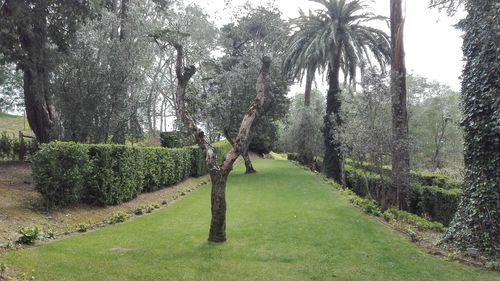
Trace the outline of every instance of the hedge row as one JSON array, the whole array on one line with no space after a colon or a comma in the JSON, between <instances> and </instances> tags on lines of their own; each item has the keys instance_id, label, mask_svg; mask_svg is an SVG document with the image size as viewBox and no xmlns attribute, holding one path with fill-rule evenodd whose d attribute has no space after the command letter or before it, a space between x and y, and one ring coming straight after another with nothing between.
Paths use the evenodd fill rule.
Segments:
<instances>
[{"instance_id":1,"label":"hedge row","mask_svg":"<svg viewBox=\"0 0 500 281\"><path fill-rule=\"evenodd\" d=\"M445 176L438 174L412 172L411 188L410 195L410 212L439 222L445 225L449 225L457 209L462 190L457 182L451 180ZM345 179L347 187L361 197L373 199L384 209L394 206L396 201L395 199L396 189L392 182L389 168L384 167L385 171L381 175L373 172L374 166L363 163L361 169L359 165L351 165L354 163L348 160L344 166ZM317 170L321 171L323 163L321 158L315 157L312 166ZM288 160L300 161L300 157L296 154L288 154Z\"/></svg>"},{"instance_id":2,"label":"hedge row","mask_svg":"<svg viewBox=\"0 0 500 281\"><path fill-rule=\"evenodd\" d=\"M449 225L458 207L459 200L463 190L459 188L447 189L435 186L428 186L412 183L410 194L410 212L414 213L419 215L444 224ZM378 202L384 209L395 204L395 199L396 189L390 177L383 176L347 165L345 165L345 176L347 186L360 196L364 197L368 197Z\"/></svg>"},{"instance_id":3,"label":"hedge row","mask_svg":"<svg viewBox=\"0 0 500 281\"><path fill-rule=\"evenodd\" d=\"M10 134L6 132L0 132L0 160L23 160L27 156L33 155L37 151L38 147L38 143L34 140L30 139L25 139L22 141L14 134Z\"/></svg>"},{"instance_id":4,"label":"hedge row","mask_svg":"<svg viewBox=\"0 0 500 281\"><path fill-rule=\"evenodd\" d=\"M33 178L36 189L42 194L47 207L58 206L65 206L78 203L84 203L98 205L109 205L118 204L132 199L142 192L150 192L165 186L177 183L189 176L202 176L207 170L204 158L199 147L190 147L170 149L162 148L149 148L133 146L100 144L94 145L63 142L53 142L42 146L32 159ZM226 142L220 142L215 144L219 158L223 158L231 146Z\"/></svg>"},{"instance_id":5,"label":"hedge row","mask_svg":"<svg viewBox=\"0 0 500 281\"><path fill-rule=\"evenodd\" d=\"M453 189L462 188L464 182L450 178L447 176L442 174L429 172L420 172L410 171L411 180L420 185L427 186L435 186L446 189ZM345 163L354 167L371 172L378 173L382 172L385 175L389 177L391 176L392 170L390 166L386 166L378 167L370 163L364 162L358 162L347 159Z\"/></svg>"}]
</instances>

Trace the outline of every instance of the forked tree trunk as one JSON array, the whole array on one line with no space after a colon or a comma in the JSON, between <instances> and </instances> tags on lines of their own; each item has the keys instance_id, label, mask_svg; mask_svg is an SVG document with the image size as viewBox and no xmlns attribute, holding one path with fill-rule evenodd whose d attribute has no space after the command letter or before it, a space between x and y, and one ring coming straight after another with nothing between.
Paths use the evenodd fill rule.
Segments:
<instances>
[{"instance_id":1,"label":"forked tree trunk","mask_svg":"<svg viewBox=\"0 0 500 281\"><path fill-rule=\"evenodd\" d=\"M247 146L251 128L256 118L257 112L263 105L265 96L265 84L270 68L271 59L265 55L262 60L262 67L259 73L256 84L256 96L252 104L244 116L239 129L237 137L234 140L233 147L226 156L222 164L217 164L217 157L214 149L209 142L205 139L204 132L196 126L196 122L188 111L185 102L186 88L191 77L195 74L196 70L195 66L183 67L184 54L182 45L176 42L170 41L169 43L175 48L177 53L175 70L177 79L176 100L176 112L178 117L192 133L198 145L202 150L205 156L210 173L212 183L211 198L211 220L208 242L221 243L226 241L226 206L225 193L227 178L233 167L235 161L244 151Z\"/></svg>"},{"instance_id":2,"label":"forked tree trunk","mask_svg":"<svg viewBox=\"0 0 500 281\"><path fill-rule=\"evenodd\" d=\"M401 0L390 0L391 41L391 86L392 118L392 177L394 185L396 188L396 203L400 209L407 210L409 206L409 189L410 185L409 178L409 164L410 166L409 153L408 124L406 98L406 77L405 58L403 38L403 34L404 20L402 14L402 9Z\"/></svg>"}]
</instances>

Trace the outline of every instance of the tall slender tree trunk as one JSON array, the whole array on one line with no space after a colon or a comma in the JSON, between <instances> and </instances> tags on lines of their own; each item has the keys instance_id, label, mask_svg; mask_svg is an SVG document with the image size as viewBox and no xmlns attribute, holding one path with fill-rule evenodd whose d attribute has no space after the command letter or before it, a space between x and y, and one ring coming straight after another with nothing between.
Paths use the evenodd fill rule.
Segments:
<instances>
[{"instance_id":1,"label":"tall slender tree trunk","mask_svg":"<svg viewBox=\"0 0 500 281\"><path fill-rule=\"evenodd\" d=\"M46 20L47 0L40 0L35 3L33 16L31 20L33 22L32 27L28 25L21 27L21 46L26 53L26 57L22 62L20 66L24 74L24 93L26 112L28 122L36 137L40 143L45 143L62 138L63 133L59 115L54 106L49 89L49 70L50 64L47 55L47 22ZM22 8L18 5L26 5L20 1L9 1L8 5L14 9L30 9L27 7Z\"/></svg>"},{"instance_id":2,"label":"tall slender tree trunk","mask_svg":"<svg viewBox=\"0 0 500 281\"><path fill-rule=\"evenodd\" d=\"M479 250L481 255L488 256L493 259L500 259L500 110L500 74L499 70L500 52L498 45L498 32L500 28L500 18L498 14L498 1L484 0L470 0L465 2L465 9L468 15L461 24L465 32L463 44L463 51L466 62L462 76L462 89L461 94L464 111L464 118L463 122L465 147L464 154L465 173L463 194L456 213L444 237L444 242L460 249L475 248Z\"/></svg>"},{"instance_id":3,"label":"tall slender tree trunk","mask_svg":"<svg viewBox=\"0 0 500 281\"><path fill-rule=\"evenodd\" d=\"M325 175L332 178L338 183L343 184L343 158L341 148L340 131L339 131L342 124L342 120L340 114L341 105L340 94L341 92L339 82L340 61L341 53L341 48L339 47L336 51L334 62L329 67L328 79L329 83L329 87L327 95L327 103L326 114L324 118L324 142L325 146L324 163L324 171ZM338 45L343 46L339 39Z\"/></svg>"},{"instance_id":4,"label":"tall slender tree trunk","mask_svg":"<svg viewBox=\"0 0 500 281\"><path fill-rule=\"evenodd\" d=\"M306 76L306 80L304 98L304 106L309 108L311 99L312 84L314 79L315 69L313 68L308 68Z\"/></svg>"},{"instance_id":5,"label":"tall slender tree trunk","mask_svg":"<svg viewBox=\"0 0 500 281\"><path fill-rule=\"evenodd\" d=\"M408 123L406 99L406 77L405 58L403 34L404 23L401 0L390 0L390 6L391 38L391 86L392 118L392 175L393 183L396 188L396 203L400 209L408 210L409 204L409 190L410 186L409 177L409 163L410 165L409 155Z\"/></svg>"}]
</instances>

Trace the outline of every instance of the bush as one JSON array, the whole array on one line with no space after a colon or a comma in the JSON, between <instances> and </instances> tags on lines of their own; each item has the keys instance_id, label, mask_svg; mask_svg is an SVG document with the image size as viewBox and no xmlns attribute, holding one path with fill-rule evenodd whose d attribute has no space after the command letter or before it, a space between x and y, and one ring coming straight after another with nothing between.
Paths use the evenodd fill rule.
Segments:
<instances>
[{"instance_id":1,"label":"bush","mask_svg":"<svg viewBox=\"0 0 500 281\"><path fill-rule=\"evenodd\" d=\"M384 218L389 218L402 221L416 227L420 230L432 230L443 233L447 230L441 223L437 222L433 222L425 219L416 215L400 210L394 208L390 208L384 212Z\"/></svg>"},{"instance_id":2,"label":"bush","mask_svg":"<svg viewBox=\"0 0 500 281\"><path fill-rule=\"evenodd\" d=\"M85 223L80 223L78 226L78 232L87 232L88 228L89 225Z\"/></svg>"},{"instance_id":3,"label":"bush","mask_svg":"<svg viewBox=\"0 0 500 281\"><path fill-rule=\"evenodd\" d=\"M65 206L80 202L85 196L88 180L88 175L91 170L89 165L88 148L85 146L73 143L54 142L49 144L43 145L41 150L32 157L32 175L36 190L41 193L47 207L60 206Z\"/></svg>"},{"instance_id":4,"label":"bush","mask_svg":"<svg viewBox=\"0 0 500 281\"><path fill-rule=\"evenodd\" d=\"M25 227L21 228L18 232L20 236L17 241L18 243L22 244L33 245L37 239L41 236L42 233L40 228L37 226L33 226L35 227Z\"/></svg>"},{"instance_id":5,"label":"bush","mask_svg":"<svg viewBox=\"0 0 500 281\"><path fill-rule=\"evenodd\" d=\"M447 225L451 222L456 211L462 194L462 189L446 189L434 186L414 186L414 196L417 206L416 213L428 217Z\"/></svg>"},{"instance_id":6,"label":"bush","mask_svg":"<svg viewBox=\"0 0 500 281\"><path fill-rule=\"evenodd\" d=\"M112 224L124 222L128 217L128 215L124 212L120 211L118 212L114 212L111 217L110 219L110 223Z\"/></svg>"},{"instance_id":7,"label":"bush","mask_svg":"<svg viewBox=\"0 0 500 281\"><path fill-rule=\"evenodd\" d=\"M160 134L160 138L161 146L167 148L178 148L186 146L193 145L194 143L193 137L188 132L180 131L172 131L170 132L161 132Z\"/></svg>"},{"instance_id":8,"label":"bush","mask_svg":"<svg viewBox=\"0 0 500 281\"><path fill-rule=\"evenodd\" d=\"M143 149L131 146L119 145L87 145L90 161L90 173L87 178L88 182L87 191L85 201L91 204L102 205L109 205L118 204L135 198L143 189L144 179L143 171L144 167L143 162Z\"/></svg>"},{"instance_id":9,"label":"bush","mask_svg":"<svg viewBox=\"0 0 500 281\"><path fill-rule=\"evenodd\" d=\"M135 209L134 212L135 215L143 215L143 208L141 207L139 207Z\"/></svg>"}]
</instances>

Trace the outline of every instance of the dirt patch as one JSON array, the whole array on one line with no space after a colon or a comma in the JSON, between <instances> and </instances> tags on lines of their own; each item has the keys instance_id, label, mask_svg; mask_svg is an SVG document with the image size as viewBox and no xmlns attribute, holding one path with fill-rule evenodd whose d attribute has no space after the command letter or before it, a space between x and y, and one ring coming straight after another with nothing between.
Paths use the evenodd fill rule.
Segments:
<instances>
[{"instance_id":1,"label":"dirt patch","mask_svg":"<svg viewBox=\"0 0 500 281\"><path fill-rule=\"evenodd\" d=\"M109 219L113 212L122 211L132 214L138 208L153 204L164 206L195 190L208 181L208 177L189 178L178 184L164 188L155 192L141 194L135 199L120 205L103 207L84 205L80 205L48 211L42 207L42 199L39 193L35 191L31 178L31 168L29 163L11 162L7 163L0 163L0 245L12 244L18 237L17 231L22 227L39 225L46 231L51 230L55 235L73 232L83 223L91 227L101 225L103 221Z\"/></svg>"}]
</instances>

